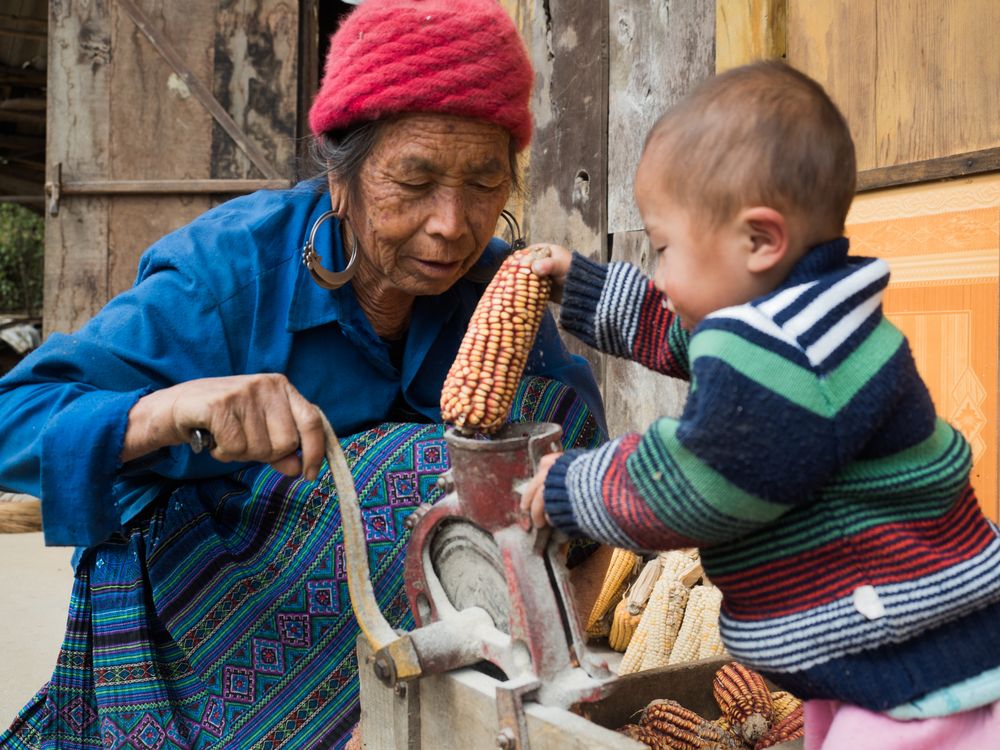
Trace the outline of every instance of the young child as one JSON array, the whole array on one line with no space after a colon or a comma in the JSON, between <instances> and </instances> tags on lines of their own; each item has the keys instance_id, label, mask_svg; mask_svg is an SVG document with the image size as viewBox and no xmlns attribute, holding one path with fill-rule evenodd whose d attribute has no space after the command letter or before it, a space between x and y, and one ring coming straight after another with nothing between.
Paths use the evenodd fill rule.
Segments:
<instances>
[{"instance_id":1,"label":"young child","mask_svg":"<svg viewBox=\"0 0 1000 750\"><path fill-rule=\"evenodd\" d=\"M720 629L729 654L807 701L806 748L935 750L998 747L1000 732L1000 546L997 527L983 516L969 482L971 450L958 431L937 418L903 335L882 315L881 300L889 269L882 260L849 256L842 228L855 188L855 152L845 120L818 84L788 66L770 61L732 70L707 81L657 122L647 139L635 180L635 195L658 265L652 281L626 263L598 264L558 247L533 267L562 289L562 325L589 345L692 383L682 418L660 418L643 434L627 434L595 450L546 456L521 501L535 523L640 551L699 546L705 571L725 595Z\"/></svg>"}]
</instances>

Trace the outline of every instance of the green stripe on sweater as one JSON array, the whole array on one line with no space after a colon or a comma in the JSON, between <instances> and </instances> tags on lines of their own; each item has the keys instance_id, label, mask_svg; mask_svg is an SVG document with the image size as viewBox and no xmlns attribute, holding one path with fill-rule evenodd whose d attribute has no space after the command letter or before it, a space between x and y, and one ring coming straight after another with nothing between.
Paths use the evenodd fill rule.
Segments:
<instances>
[{"instance_id":1,"label":"green stripe on sweater","mask_svg":"<svg viewBox=\"0 0 1000 750\"><path fill-rule=\"evenodd\" d=\"M767 501L738 487L683 446L676 436L678 422L673 419L660 419L653 423L640 442L636 452L639 461L627 463L629 475L658 518L670 528L679 528L680 516L688 516L693 529L705 522L704 513L691 503L702 503L717 513L737 522L769 523L788 510L788 506ZM669 455L681 476L674 481L662 471L649 469L660 462L655 453ZM677 482L683 480L689 487L688 498L679 497L675 489Z\"/></svg>"},{"instance_id":2,"label":"green stripe on sweater","mask_svg":"<svg viewBox=\"0 0 1000 750\"><path fill-rule=\"evenodd\" d=\"M902 334L884 318L862 343L834 370L821 378L810 369L801 366L730 331L712 329L703 331L693 338L691 350L692 365L698 357L707 356L719 359L738 372L767 389L778 393L793 403L822 417L832 417L858 393L896 352L904 340Z\"/></svg>"}]
</instances>

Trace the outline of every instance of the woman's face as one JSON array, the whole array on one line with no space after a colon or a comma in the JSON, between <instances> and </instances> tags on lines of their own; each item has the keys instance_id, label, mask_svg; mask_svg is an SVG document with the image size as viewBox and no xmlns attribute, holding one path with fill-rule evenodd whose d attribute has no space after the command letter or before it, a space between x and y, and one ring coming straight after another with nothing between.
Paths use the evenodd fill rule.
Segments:
<instances>
[{"instance_id":1,"label":"woman's face","mask_svg":"<svg viewBox=\"0 0 1000 750\"><path fill-rule=\"evenodd\" d=\"M361 170L358 199L347 208L351 229L357 232L365 262L394 288L412 295L437 295L452 286L478 259L492 235L512 187L509 154L509 133L496 125L449 115L413 114L388 123Z\"/></svg>"}]
</instances>

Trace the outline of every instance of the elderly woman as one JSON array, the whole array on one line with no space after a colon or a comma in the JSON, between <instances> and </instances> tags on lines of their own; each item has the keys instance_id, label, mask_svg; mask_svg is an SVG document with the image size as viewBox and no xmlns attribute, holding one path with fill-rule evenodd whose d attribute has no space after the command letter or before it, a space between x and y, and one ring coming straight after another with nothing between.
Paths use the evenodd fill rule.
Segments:
<instances>
[{"instance_id":1,"label":"elderly woman","mask_svg":"<svg viewBox=\"0 0 1000 750\"><path fill-rule=\"evenodd\" d=\"M42 496L46 543L80 547L67 633L53 678L0 737L0 747L341 747L358 717L356 626L347 596L338 507L329 478L320 472L324 444L316 410L323 411L341 437L358 485L377 597L395 626L412 625L401 583L404 519L417 503L436 500L435 477L447 467L438 402L443 379L487 279L509 248L491 236L516 181L515 156L530 139L529 98L532 72L516 29L495 0L368 0L349 16L333 38L324 80L309 117L328 176L283 192L264 192L230 201L155 244L143 257L134 288L114 299L76 335L56 335L0 383L0 486ZM598 393L587 365L569 355L546 317L511 418L561 421L570 444L593 444L602 434ZM189 445L194 430L210 431L215 448L196 454Z\"/></svg>"}]
</instances>

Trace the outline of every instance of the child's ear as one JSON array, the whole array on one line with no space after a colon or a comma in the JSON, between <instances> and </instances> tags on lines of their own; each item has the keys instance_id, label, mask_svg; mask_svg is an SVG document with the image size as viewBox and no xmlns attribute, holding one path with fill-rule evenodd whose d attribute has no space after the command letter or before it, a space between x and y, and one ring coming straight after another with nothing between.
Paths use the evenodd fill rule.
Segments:
<instances>
[{"instance_id":1,"label":"child's ear","mask_svg":"<svg viewBox=\"0 0 1000 750\"><path fill-rule=\"evenodd\" d=\"M789 245L789 230L784 216L777 210L763 206L745 208L740 215L741 227L750 241L750 253L747 259L747 269L753 273L761 273L769 271L780 263L786 256Z\"/></svg>"}]
</instances>

